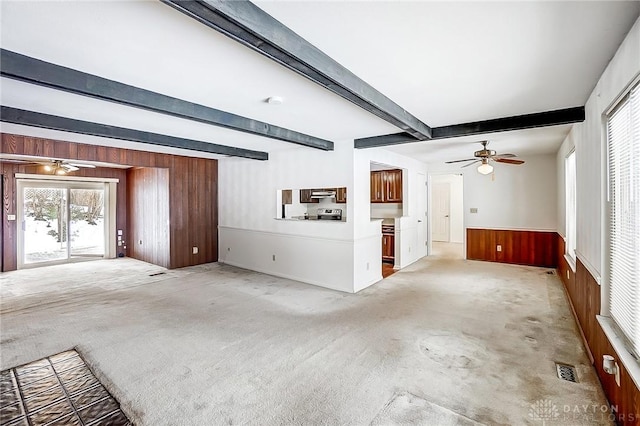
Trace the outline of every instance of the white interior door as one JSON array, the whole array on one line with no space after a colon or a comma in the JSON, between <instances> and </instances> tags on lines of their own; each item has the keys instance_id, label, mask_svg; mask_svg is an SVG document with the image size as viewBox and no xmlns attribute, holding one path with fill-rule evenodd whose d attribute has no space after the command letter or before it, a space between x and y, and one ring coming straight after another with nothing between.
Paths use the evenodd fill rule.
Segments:
<instances>
[{"instance_id":1,"label":"white interior door","mask_svg":"<svg viewBox=\"0 0 640 426\"><path fill-rule=\"evenodd\" d=\"M427 254L427 241L428 237L427 232L427 195L426 174L418 173L419 190L418 199L418 213L417 224L418 246L418 250L420 250L420 256L423 256Z\"/></svg>"},{"instance_id":2,"label":"white interior door","mask_svg":"<svg viewBox=\"0 0 640 426\"><path fill-rule=\"evenodd\" d=\"M450 242L450 195L451 191L450 187L450 183L440 182L434 182L432 190L432 200L433 204L432 215L432 224L433 228L432 233L432 241Z\"/></svg>"}]
</instances>

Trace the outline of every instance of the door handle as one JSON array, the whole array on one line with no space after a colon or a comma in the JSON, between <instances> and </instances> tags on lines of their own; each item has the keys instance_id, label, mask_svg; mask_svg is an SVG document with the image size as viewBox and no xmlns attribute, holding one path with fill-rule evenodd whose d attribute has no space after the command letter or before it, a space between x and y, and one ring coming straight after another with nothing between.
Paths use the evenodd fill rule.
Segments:
<instances>
[{"instance_id":1,"label":"door handle","mask_svg":"<svg viewBox=\"0 0 640 426\"><path fill-rule=\"evenodd\" d=\"M445 215L445 218L448 218L449 216L450 215Z\"/></svg>"},{"instance_id":2,"label":"door handle","mask_svg":"<svg viewBox=\"0 0 640 426\"><path fill-rule=\"evenodd\" d=\"M422 220L418 220L418 223L422 223Z\"/></svg>"}]
</instances>

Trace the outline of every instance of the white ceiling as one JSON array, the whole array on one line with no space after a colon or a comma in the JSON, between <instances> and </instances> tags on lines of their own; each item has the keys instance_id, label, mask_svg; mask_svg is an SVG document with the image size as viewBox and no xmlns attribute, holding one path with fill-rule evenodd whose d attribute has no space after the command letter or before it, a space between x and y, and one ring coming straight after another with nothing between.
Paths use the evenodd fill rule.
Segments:
<instances>
[{"instance_id":1,"label":"white ceiling","mask_svg":"<svg viewBox=\"0 0 640 426\"><path fill-rule=\"evenodd\" d=\"M605 67L640 12L640 2L417 2L257 1L259 6L430 126L446 125L583 105ZM1 48L273 124L343 144L352 144L355 138L399 132L395 127L215 31L157 1L1 1ZM2 78L0 82L2 104L52 114L246 148L272 152L293 147L287 143L22 83ZM570 126L555 127L451 140L415 143L388 148L430 162L463 158L477 148L468 142L489 138L498 152L510 151L520 155L555 152ZM271 95L283 96L285 103L275 106L263 102Z\"/></svg>"}]
</instances>

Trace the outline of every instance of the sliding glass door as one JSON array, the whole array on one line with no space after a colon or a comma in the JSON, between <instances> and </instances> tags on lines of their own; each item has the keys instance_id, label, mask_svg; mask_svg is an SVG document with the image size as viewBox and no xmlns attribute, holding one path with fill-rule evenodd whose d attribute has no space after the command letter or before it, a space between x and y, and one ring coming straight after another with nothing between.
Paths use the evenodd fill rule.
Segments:
<instances>
[{"instance_id":1,"label":"sliding glass door","mask_svg":"<svg viewBox=\"0 0 640 426\"><path fill-rule=\"evenodd\" d=\"M24 264L30 264L44 262L53 262L68 259L67 222L67 189L44 187L25 187L23 191L23 248L22 259Z\"/></svg>"},{"instance_id":2,"label":"sliding glass door","mask_svg":"<svg viewBox=\"0 0 640 426\"><path fill-rule=\"evenodd\" d=\"M105 248L104 189L79 189L69 188L69 255L72 257L100 257L104 256Z\"/></svg>"},{"instance_id":3,"label":"sliding glass door","mask_svg":"<svg viewBox=\"0 0 640 426\"><path fill-rule=\"evenodd\" d=\"M59 181L37 182L23 181L18 185L21 227L18 244L18 266L27 267L43 264L62 263L75 259L103 257L105 253L105 218L105 195L104 184L97 184Z\"/></svg>"}]
</instances>

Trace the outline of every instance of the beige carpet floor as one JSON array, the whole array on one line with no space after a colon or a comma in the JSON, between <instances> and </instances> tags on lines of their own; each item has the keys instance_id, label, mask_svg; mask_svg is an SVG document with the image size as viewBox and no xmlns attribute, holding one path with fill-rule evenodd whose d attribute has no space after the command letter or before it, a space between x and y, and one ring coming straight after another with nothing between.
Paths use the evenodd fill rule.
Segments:
<instances>
[{"instance_id":1,"label":"beige carpet floor","mask_svg":"<svg viewBox=\"0 0 640 426\"><path fill-rule=\"evenodd\" d=\"M223 265L213 264L170 271L130 259L106 260L11 272L0 275L0 366L3 370L74 347L82 354L100 380L121 403L122 408L137 425L298 424L302 425L473 424L609 424L606 414L590 411L607 403L582 347L560 281L545 269L477 262L444 256L426 258L357 294L347 294ZM554 361L577 366L578 384L557 379Z\"/></svg>"}]
</instances>

